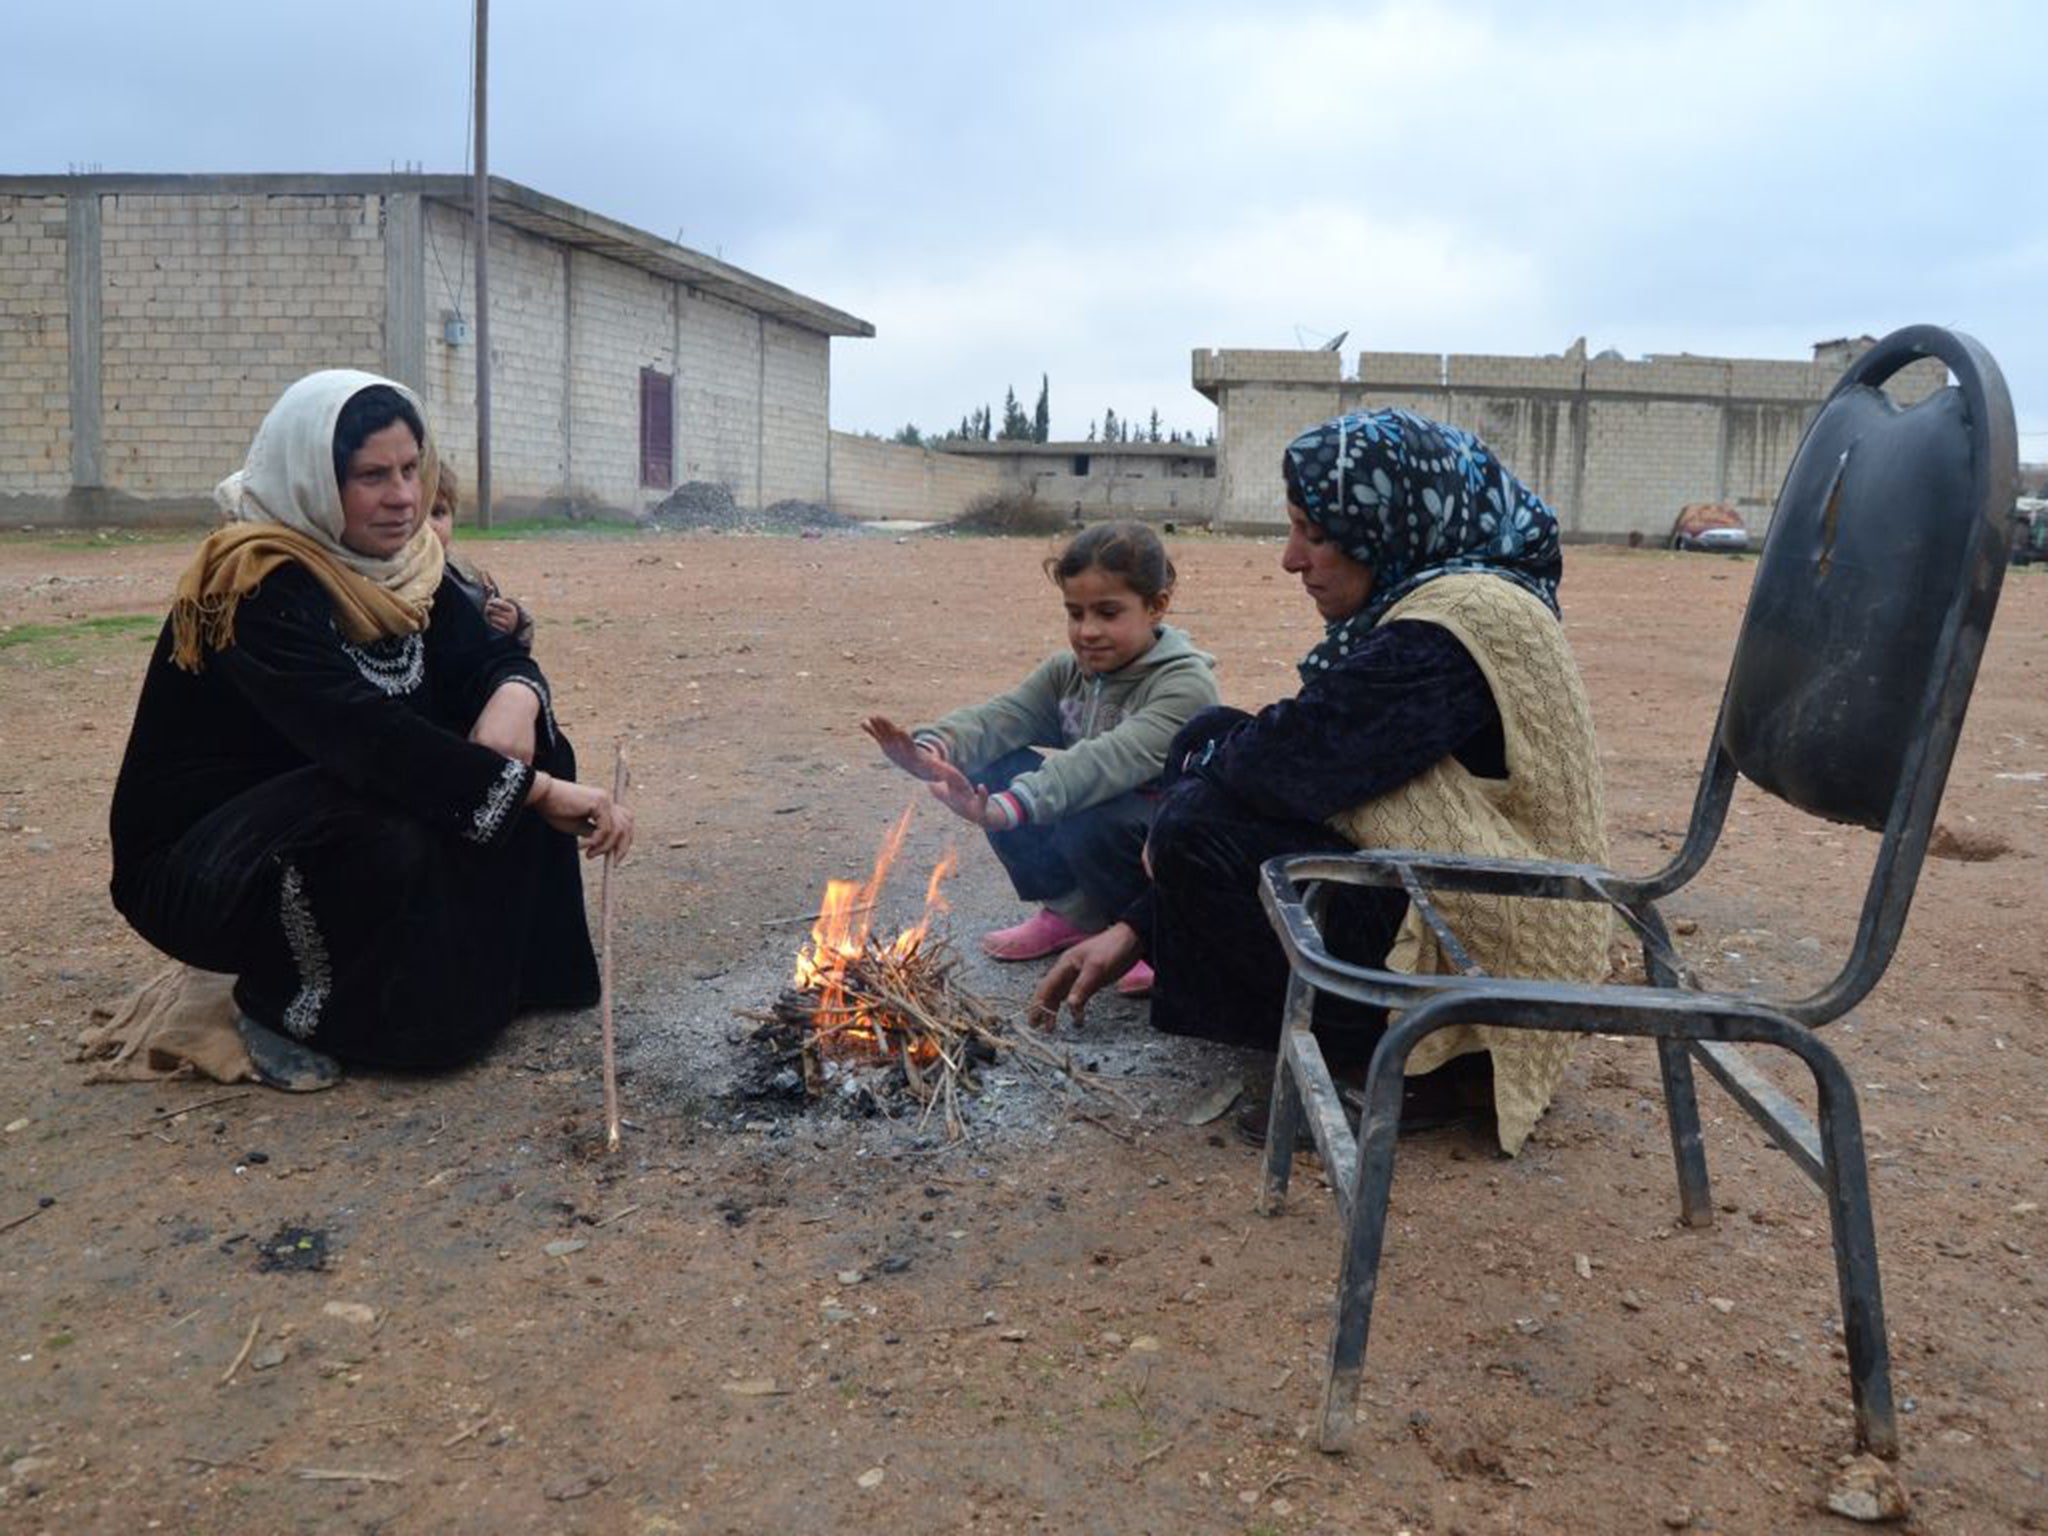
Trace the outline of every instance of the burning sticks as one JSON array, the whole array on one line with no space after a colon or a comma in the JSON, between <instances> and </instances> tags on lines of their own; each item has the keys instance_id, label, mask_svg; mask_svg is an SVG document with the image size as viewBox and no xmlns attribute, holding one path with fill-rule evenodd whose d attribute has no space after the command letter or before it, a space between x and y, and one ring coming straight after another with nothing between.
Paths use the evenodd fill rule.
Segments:
<instances>
[{"instance_id":1,"label":"burning sticks","mask_svg":"<svg viewBox=\"0 0 2048 1536\"><path fill-rule=\"evenodd\" d=\"M769 1012L744 1014L765 1027L763 1044L799 1067L806 1097L820 1097L834 1065L867 1063L900 1068L906 1091L923 1106L920 1126L937 1114L953 1139L964 1135L961 1096L975 1086L974 1069L1006 1054L1030 1068L1061 1073L1081 1087L1106 1088L1035 1031L1009 1028L1001 1013L962 982L960 957L930 926L946 906L940 888L956 862L950 852L940 861L927 884L925 911L916 923L887 938L873 932L872 919L882 884L908 830L912 810L906 810L885 839L873 872L866 881L830 881L808 943L799 952L792 983Z\"/></svg>"}]
</instances>

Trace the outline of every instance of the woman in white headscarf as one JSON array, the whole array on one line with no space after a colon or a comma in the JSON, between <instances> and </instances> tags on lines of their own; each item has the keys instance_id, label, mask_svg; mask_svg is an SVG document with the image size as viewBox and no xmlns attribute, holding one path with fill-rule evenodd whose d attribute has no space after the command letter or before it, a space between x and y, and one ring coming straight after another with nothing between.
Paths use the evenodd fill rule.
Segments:
<instances>
[{"instance_id":1,"label":"woman in white headscarf","mask_svg":"<svg viewBox=\"0 0 2048 1536\"><path fill-rule=\"evenodd\" d=\"M437 1068L473 1057L523 1008L583 1006L599 988L574 854L579 837L591 856L628 850L632 820L602 789L575 783L573 752L554 726L547 682L529 656L491 628L444 575L442 548L424 519L436 461L417 399L402 386L366 373L330 369L287 388L260 426L244 467L215 492L229 522L206 539L183 577L147 673L112 805L113 903L144 938L187 965L234 975L238 1027L260 1078L288 1088L325 1087L342 1063Z\"/></svg>"}]
</instances>

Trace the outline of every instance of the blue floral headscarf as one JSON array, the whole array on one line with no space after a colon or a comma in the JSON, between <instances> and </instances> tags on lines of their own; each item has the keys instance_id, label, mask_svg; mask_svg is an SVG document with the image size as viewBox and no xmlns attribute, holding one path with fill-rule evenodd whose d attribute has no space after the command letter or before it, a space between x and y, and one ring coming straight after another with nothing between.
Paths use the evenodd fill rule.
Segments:
<instances>
[{"instance_id":1,"label":"blue floral headscarf","mask_svg":"<svg viewBox=\"0 0 2048 1536\"><path fill-rule=\"evenodd\" d=\"M1529 591L1558 613L1556 591L1562 568L1557 518L1545 503L1507 470L1489 448L1468 432L1400 409L1348 413L1300 435L1285 450L1283 468L1290 500L1347 555L1370 567L1375 575L1371 594L1360 612L1329 624L1324 638L1298 666L1306 682L1343 658L1395 603L1422 584L1446 574L1469 571L1498 575Z\"/></svg>"}]
</instances>

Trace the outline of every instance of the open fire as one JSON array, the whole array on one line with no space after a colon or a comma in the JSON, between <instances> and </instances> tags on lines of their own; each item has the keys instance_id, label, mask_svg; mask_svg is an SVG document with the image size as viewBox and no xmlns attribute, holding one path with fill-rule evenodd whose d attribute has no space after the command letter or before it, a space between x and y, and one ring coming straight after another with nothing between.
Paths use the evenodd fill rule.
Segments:
<instances>
[{"instance_id":1,"label":"open fire","mask_svg":"<svg viewBox=\"0 0 2048 1536\"><path fill-rule=\"evenodd\" d=\"M914 801L889 831L866 880L830 880L808 939L799 949L790 985L767 1014L751 1015L766 1027L755 1037L772 1051L795 1089L798 1073L805 1098L821 1098L834 1080L859 1102L875 1106L894 1089L921 1104L923 1116L941 1115L951 1136L962 1134L959 1092L973 1086L973 1070L1007 1046L998 1012L960 981L958 957L934 923L947 910L942 887L957 865L950 849L927 878L923 910L915 922L892 933L881 932L876 922L883 886L902 849L915 807Z\"/></svg>"},{"instance_id":2,"label":"open fire","mask_svg":"<svg viewBox=\"0 0 2048 1536\"><path fill-rule=\"evenodd\" d=\"M915 922L892 933L879 932L876 921L883 886L902 848L915 808L915 801L885 836L872 871L864 881L830 880L808 939L799 948L791 981L769 1011L742 1014L755 1022L753 1043L766 1054L759 1096L819 1099L833 1092L866 1113L886 1113L889 1099L908 1099L920 1107L919 1125L937 1115L952 1138L964 1134L961 1095L978 1087L976 1071L1003 1056L1034 1071L1060 1076L1072 1087L1093 1091L1103 1086L1035 1029L1010 1029L996 1008L963 983L960 958L934 922L947 911L942 888L957 864L950 849L927 877L924 908Z\"/></svg>"},{"instance_id":3,"label":"open fire","mask_svg":"<svg viewBox=\"0 0 2048 1536\"><path fill-rule=\"evenodd\" d=\"M932 968L926 946L933 920L947 910L942 888L958 864L950 847L929 875L923 912L915 923L885 940L874 932L873 921L883 885L901 849L915 806L906 810L886 836L871 874L865 881L830 880L807 944L799 949L791 988L805 999L817 1050L823 1054L855 1054L880 1059L899 1058L919 1066L929 1063L939 1051L929 1032L917 1030L915 1014L924 1010L905 1007L897 998ZM944 940L931 940L935 952Z\"/></svg>"}]
</instances>

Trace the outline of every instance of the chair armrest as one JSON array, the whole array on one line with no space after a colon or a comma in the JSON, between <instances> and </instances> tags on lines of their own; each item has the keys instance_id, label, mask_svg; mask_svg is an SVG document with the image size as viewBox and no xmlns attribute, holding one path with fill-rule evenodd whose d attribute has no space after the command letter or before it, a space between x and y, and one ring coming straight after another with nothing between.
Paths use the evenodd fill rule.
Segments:
<instances>
[{"instance_id":1,"label":"chair armrest","mask_svg":"<svg viewBox=\"0 0 2048 1536\"><path fill-rule=\"evenodd\" d=\"M1403 869L1413 873L1426 888L1447 890L1619 904L1630 900L1636 881L1600 865L1555 861L1508 859L1431 851L1374 849L1347 853L1282 855L1269 861L1261 868L1269 889L1280 900L1293 900L1293 886L1313 881L1382 887L1404 887Z\"/></svg>"}]
</instances>

